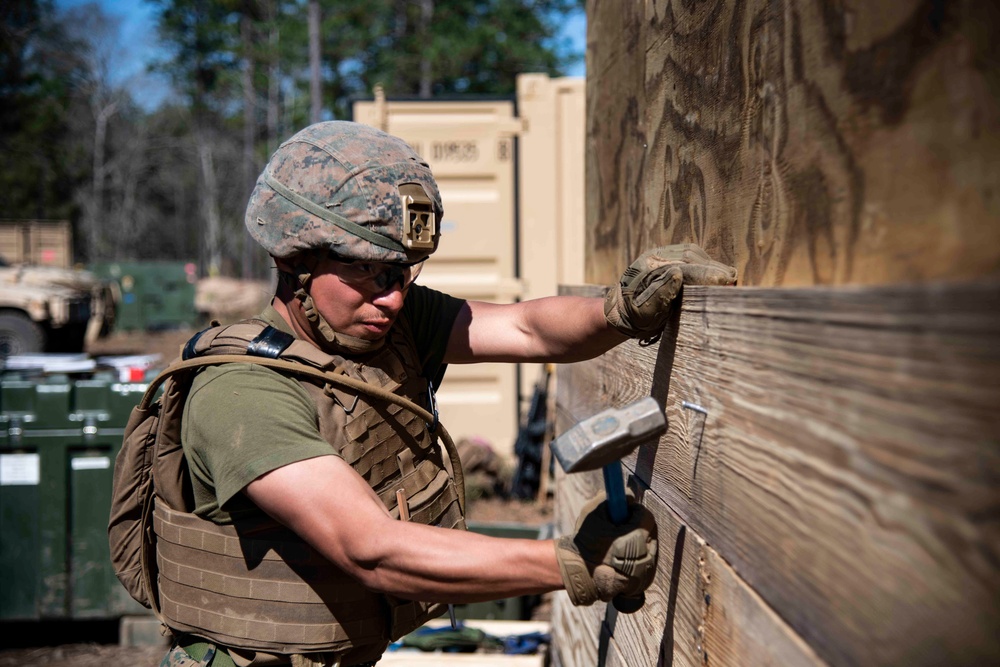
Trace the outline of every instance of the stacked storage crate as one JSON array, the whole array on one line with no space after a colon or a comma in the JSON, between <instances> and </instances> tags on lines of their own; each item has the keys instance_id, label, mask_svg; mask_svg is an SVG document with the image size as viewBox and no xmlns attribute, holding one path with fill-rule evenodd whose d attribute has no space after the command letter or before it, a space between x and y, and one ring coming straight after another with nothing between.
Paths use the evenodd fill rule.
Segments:
<instances>
[{"instance_id":1,"label":"stacked storage crate","mask_svg":"<svg viewBox=\"0 0 1000 667\"><path fill-rule=\"evenodd\" d=\"M110 566L107 529L114 461L121 444L123 429L130 411L145 390L146 384L120 382L115 373L96 373L88 377L18 373L0 377L0 571L4 571L4 590L0 600L0 620L111 618L143 610L118 583Z\"/></svg>"}]
</instances>

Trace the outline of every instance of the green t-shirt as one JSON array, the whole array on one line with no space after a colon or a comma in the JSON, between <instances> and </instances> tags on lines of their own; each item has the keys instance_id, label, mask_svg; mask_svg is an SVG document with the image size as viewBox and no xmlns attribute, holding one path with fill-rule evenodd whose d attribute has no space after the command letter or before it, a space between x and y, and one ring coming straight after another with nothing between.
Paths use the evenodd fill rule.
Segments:
<instances>
[{"instance_id":1,"label":"green t-shirt","mask_svg":"<svg viewBox=\"0 0 1000 667\"><path fill-rule=\"evenodd\" d=\"M186 403L182 423L182 441L192 480L196 514L219 523L231 523L234 517L258 514L259 510L240 492L252 481L270 471L291 463L337 452L320 436L316 405L298 381L254 363L235 363L205 368L196 376ZM410 322L424 377L434 379L435 388L444 372L443 358L452 327L464 301L418 285L412 285L404 301L403 314ZM277 329L293 334L288 325L270 305L260 317Z\"/></svg>"}]
</instances>

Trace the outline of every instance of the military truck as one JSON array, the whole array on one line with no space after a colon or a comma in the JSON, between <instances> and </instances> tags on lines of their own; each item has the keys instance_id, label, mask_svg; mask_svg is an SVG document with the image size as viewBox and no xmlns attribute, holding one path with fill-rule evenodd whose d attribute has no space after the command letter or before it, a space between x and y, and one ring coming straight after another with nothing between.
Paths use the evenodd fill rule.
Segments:
<instances>
[{"instance_id":1,"label":"military truck","mask_svg":"<svg viewBox=\"0 0 1000 667\"><path fill-rule=\"evenodd\" d=\"M11 265L0 256L0 357L41 352L82 352L87 342L109 334L113 327L116 301L113 284L99 280L89 272L49 266L36 266L28 264Z\"/></svg>"}]
</instances>

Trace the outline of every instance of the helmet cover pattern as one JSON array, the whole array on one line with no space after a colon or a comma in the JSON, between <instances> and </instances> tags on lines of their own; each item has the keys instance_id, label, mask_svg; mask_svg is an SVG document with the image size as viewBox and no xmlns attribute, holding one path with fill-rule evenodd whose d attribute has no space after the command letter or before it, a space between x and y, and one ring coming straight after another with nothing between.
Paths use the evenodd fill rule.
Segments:
<instances>
[{"instance_id":1,"label":"helmet cover pattern","mask_svg":"<svg viewBox=\"0 0 1000 667\"><path fill-rule=\"evenodd\" d=\"M288 259L305 252L326 251L346 260L410 263L424 259L437 249L443 210L440 194L428 164L403 140L366 125L345 121L330 121L310 125L280 145L258 179L247 206L245 225L251 236L274 258ZM411 191L414 185L421 188L429 201L438 224L434 224L431 242L408 247L406 240L409 229L404 223L405 202L400 190Z\"/></svg>"}]
</instances>

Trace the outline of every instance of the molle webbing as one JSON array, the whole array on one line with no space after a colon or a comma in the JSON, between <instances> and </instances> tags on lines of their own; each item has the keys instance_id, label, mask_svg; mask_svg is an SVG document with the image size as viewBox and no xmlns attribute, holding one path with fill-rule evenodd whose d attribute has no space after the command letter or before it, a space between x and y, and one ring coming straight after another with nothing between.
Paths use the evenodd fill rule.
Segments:
<instances>
[{"instance_id":1,"label":"molle webbing","mask_svg":"<svg viewBox=\"0 0 1000 667\"><path fill-rule=\"evenodd\" d=\"M290 362L281 359L273 360L261 358L248 359L245 355L223 354L221 355L176 362L162 372L148 387L137 409L146 409L154 402L157 392L164 381L175 375L179 375L209 365L218 365L226 363L253 363L295 376L310 378L314 381L330 382L330 394L336 394L338 386L359 393L366 394L411 411L429 424L434 422L435 418L433 414L405 398L353 378ZM434 434L440 439L448 455L450 465L447 470L455 478L455 486L458 492L458 502L463 515L465 511L465 497L464 478L459 457L454 442L442 425L438 424Z\"/></svg>"},{"instance_id":2,"label":"molle webbing","mask_svg":"<svg viewBox=\"0 0 1000 667\"><path fill-rule=\"evenodd\" d=\"M379 654L390 641L411 631L444 611L444 606L373 594L279 524L266 520L252 525L221 526L184 512L176 512L157 502L152 513L156 535L160 611L172 629L206 636L228 646L288 654L345 650L359 646L382 644ZM457 498L444 471L423 493L415 492L409 500L413 508L411 520L423 523L426 518L441 528L464 528L464 522L457 508Z\"/></svg>"},{"instance_id":3,"label":"molle webbing","mask_svg":"<svg viewBox=\"0 0 1000 667\"><path fill-rule=\"evenodd\" d=\"M226 645L290 654L346 650L359 645L389 643L384 602L349 577L280 525L263 523L246 531L235 526L219 526L188 513L176 512L158 503L154 510L154 528L158 539L157 554L160 576L160 607L172 628L210 637ZM335 620L331 614L331 606L339 608L342 619L348 610L352 621ZM309 572L310 583L305 582L297 573Z\"/></svg>"},{"instance_id":4,"label":"molle webbing","mask_svg":"<svg viewBox=\"0 0 1000 667\"><path fill-rule=\"evenodd\" d=\"M173 629L206 637L230 647L282 654L344 652L347 660L358 663L378 657L390 641L411 631L442 612L444 605L410 601L371 592L322 557L292 533L269 518L222 527L183 510L190 506L158 500L151 512L157 543L158 603L160 618ZM443 428L435 429L449 455L445 457L426 428L435 418L417 402L428 398L407 324L402 318L391 334L396 339L377 354L367 355L363 364L337 355L329 355L305 342L261 335L265 321L249 321L202 331L185 350L194 356L171 367L172 372L188 372L207 363L241 362L259 364L298 379L317 406L321 436L373 487L389 511L398 517L396 490L404 491L412 522L464 530L464 485L454 444ZM249 344L258 346L266 358L247 356Z\"/></svg>"},{"instance_id":5,"label":"molle webbing","mask_svg":"<svg viewBox=\"0 0 1000 667\"><path fill-rule=\"evenodd\" d=\"M225 361L236 361L231 355L243 355L242 362L264 365L298 378L320 406L330 395L348 414L342 426L347 438L341 449L342 457L363 474L391 511L395 505L394 488L391 493L380 488L382 478L372 462L378 453L372 450L392 437L395 428L404 428L415 437L425 437L424 448L432 444L424 426L437 422L435 416L423 407L412 402L416 387L408 386L398 393L402 381L418 382L420 391L426 388L419 379L419 362L402 332L410 325L401 317L391 332L384 349L366 357L366 363L360 364L322 351L310 343L296 339L283 349L278 359L270 361L257 357L246 359L248 342L256 339L268 323L258 319L246 320L236 324L208 329L198 335L190 351L199 357L181 363L204 364L220 355L226 356ZM439 437L447 455L446 469L454 478L463 515L465 510L465 490L463 473L456 448L446 430L441 426L432 434ZM398 424L394 426L386 424L382 414L386 410ZM336 375L316 373L310 369L336 371ZM367 406L355 410L360 397ZM376 473L372 479L367 474L367 470ZM322 386L322 394L315 389Z\"/></svg>"}]
</instances>

